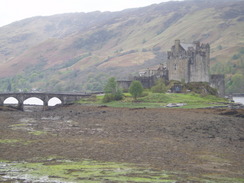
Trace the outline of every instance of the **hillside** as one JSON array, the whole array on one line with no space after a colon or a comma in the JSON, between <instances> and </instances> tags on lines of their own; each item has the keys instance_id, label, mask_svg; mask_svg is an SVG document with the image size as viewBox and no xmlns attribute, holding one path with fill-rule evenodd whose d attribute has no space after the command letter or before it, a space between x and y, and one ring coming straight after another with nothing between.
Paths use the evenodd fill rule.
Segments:
<instances>
[{"instance_id":1,"label":"hillside","mask_svg":"<svg viewBox=\"0 0 244 183\"><path fill-rule=\"evenodd\" d=\"M34 88L44 91L97 91L102 90L103 84L109 76L113 76L124 79L136 74L140 69L155 65L166 61L166 53L170 48L175 39L190 43L196 40L211 44L211 73L226 73L226 92L244 92L243 84L244 80L244 35L243 31L244 25L244 1L218 0L213 2L208 0L194 1L172 2L157 4L142 8L130 9L118 12L97 12L64 14L46 17L35 17L16 22L0 28L0 90L30 90Z\"/></svg>"}]
</instances>

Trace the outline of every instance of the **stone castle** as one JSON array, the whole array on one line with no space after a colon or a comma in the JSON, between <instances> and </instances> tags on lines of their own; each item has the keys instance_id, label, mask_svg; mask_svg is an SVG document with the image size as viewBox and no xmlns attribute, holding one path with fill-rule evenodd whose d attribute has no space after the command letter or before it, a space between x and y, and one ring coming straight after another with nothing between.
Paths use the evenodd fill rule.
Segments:
<instances>
[{"instance_id":1,"label":"stone castle","mask_svg":"<svg viewBox=\"0 0 244 183\"><path fill-rule=\"evenodd\" d=\"M200 46L200 42L195 42L192 44L186 44L180 43L180 40L176 40L175 45L171 47L171 51L168 52L167 67L169 76L169 80L172 80L183 81L187 83L192 82L209 82L209 74L210 52L210 48L209 44L201 44Z\"/></svg>"},{"instance_id":2,"label":"stone castle","mask_svg":"<svg viewBox=\"0 0 244 183\"><path fill-rule=\"evenodd\" d=\"M139 80L143 84L144 88L148 88L152 87L155 83L156 79L163 78L167 81L173 80L180 81L185 83L196 82L205 82L209 83L212 87L218 89L219 95L224 96L224 75L209 75L210 65L210 48L209 44L202 44L198 41L194 42L190 44L181 43L180 40L175 40L175 44L171 47L171 51L168 51L167 55L167 59L166 66L162 64L154 67L143 70L139 72L139 76L135 77L134 80ZM127 89L132 81L118 81L120 87Z\"/></svg>"}]
</instances>

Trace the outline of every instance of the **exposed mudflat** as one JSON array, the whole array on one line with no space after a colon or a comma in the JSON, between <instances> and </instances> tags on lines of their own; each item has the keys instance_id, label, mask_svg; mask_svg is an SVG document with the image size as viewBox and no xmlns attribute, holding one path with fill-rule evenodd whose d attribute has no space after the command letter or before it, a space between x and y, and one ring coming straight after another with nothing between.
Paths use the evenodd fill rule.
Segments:
<instances>
[{"instance_id":1,"label":"exposed mudflat","mask_svg":"<svg viewBox=\"0 0 244 183\"><path fill-rule=\"evenodd\" d=\"M70 160L85 159L89 159L98 161L121 162L140 164L145 164L150 167L162 170L188 173L191 176L200 177L204 175L221 176L244 179L244 110L204 109L136 109L82 106L78 105L72 105L57 108L47 111L24 112L18 111L0 111L0 143L0 159L14 161L33 161L33 159L43 157L58 156L66 158Z\"/></svg>"}]
</instances>

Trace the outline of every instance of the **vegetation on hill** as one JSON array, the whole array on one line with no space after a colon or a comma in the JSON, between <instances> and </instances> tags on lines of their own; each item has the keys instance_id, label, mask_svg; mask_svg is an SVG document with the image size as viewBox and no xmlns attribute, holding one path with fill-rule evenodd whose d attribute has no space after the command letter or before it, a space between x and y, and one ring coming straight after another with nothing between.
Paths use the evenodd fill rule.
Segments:
<instances>
[{"instance_id":1,"label":"vegetation on hill","mask_svg":"<svg viewBox=\"0 0 244 183\"><path fill-rule=\"evenodd\" d=\"M102 91L104 85L109 77L114 76L119 79L125 79L132 75L137 74L139 70L165 62L167 53L176 38L188 43L198 40L205 43L210 43L211 49L211 74L226 74L226 92L244 92L243 83L244 78L243 29L244 16L243 12L244 6L244 1L220 0L210 1L204 0L202 1L192 1L170 2L152 5L147 7L131 9L118 12L106 12L78 13L57 15L48 17L35 17L16 22L0 28L0 91L19 91L36 89L40 91Z\"/></svg>"},{"instance_id":2,"label":"vegetation on hill","mask_svg":"<svg viewBox=\"0 0 244 183\"><path fill-rule=\"evenodd\" d=\"M218 62L214 60L215 64L211 69L211 72L215 74L225 74L226 80L226 92L229 93L243 93L244 91L244 47L241 48L237 50L237 52L232 54L231 57L227 57L227 60L226 60L222 62Z\"/></svg>"}]
</instances>

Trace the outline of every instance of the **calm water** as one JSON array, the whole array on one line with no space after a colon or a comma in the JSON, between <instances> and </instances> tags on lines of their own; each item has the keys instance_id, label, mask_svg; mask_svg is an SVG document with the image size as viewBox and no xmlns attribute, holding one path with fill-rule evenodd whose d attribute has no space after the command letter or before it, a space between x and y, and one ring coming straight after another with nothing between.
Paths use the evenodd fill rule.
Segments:
<instances>
[{"instance_id":1,"label":"calm water","mask_svg":"<svg viewBox=\"0 0 244 183\"><path fill-rule=\"evenodd\" d=\"M244 106L244 97L233 97L234 102L237 103L242 103Z\"/></svg>"}]
</instances>

